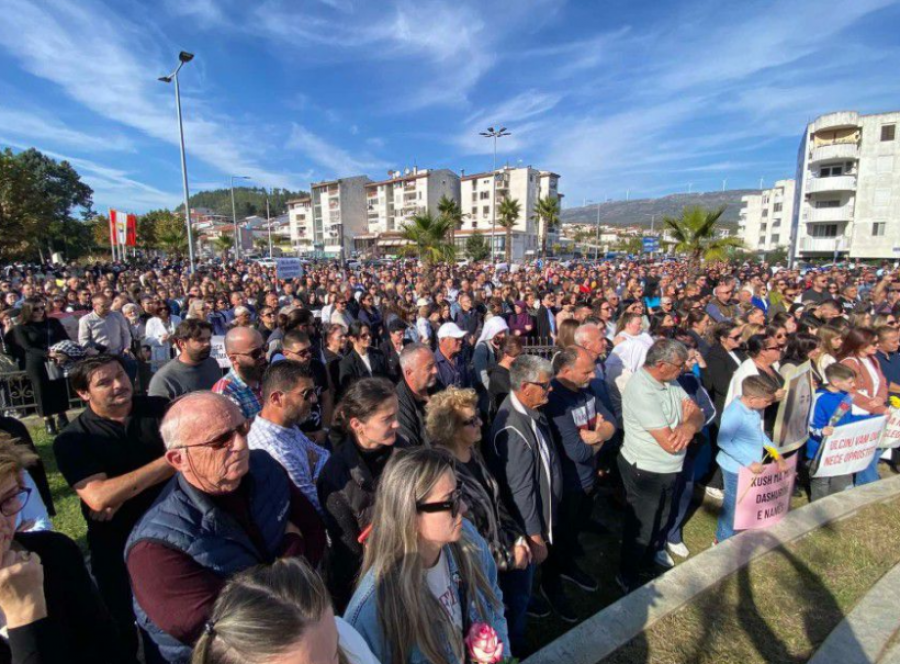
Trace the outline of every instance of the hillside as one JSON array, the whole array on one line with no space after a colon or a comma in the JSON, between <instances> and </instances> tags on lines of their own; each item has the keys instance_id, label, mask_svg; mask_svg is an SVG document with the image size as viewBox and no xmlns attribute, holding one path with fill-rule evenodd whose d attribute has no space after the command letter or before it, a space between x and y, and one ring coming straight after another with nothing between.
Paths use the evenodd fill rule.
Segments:
<instances>
[{"instance_id":1,"label":"hillside","mask_svg":"<svg viewBox=\"0 0 900 664\"><path fill-rule=\"evenodd\" d=\"M739 217L742 196L757 193L757 190L729 190L722 192L713 192L690 194L676 194L654 199L642 199L627 201L609 201L600 205L600 223L611 225L640 225L649 227L652 215L659 221L665 216L680 216L684 207L697 205L711 209L726 205L722 220L726 226L736 225ZM595 224L597 220L597 205L589 205L585 207L576 207L564 209L561 214L562 223L580 223Z\"/></svg>"},{"instance_id":2,"label":"hillside","mask_svg":"<svg viewBox=\"0 0 900 664\"><path fill-rule=\"evenodd\" d=\"M244 218L248 216L257 215L264 217L266 213L266 193L264 189L253 187L234 187L235 208L238 218ZM198 192L190 197L190 204L192 208L210 208L214 213L228 216L232 216L231 190L227 188ZM270 212L273 217L286 213L286 201L308 195L307 191L293 191L275 188L269 192ZM182 204L175 211L183 210Z\"/></svg>"}]
</instances>

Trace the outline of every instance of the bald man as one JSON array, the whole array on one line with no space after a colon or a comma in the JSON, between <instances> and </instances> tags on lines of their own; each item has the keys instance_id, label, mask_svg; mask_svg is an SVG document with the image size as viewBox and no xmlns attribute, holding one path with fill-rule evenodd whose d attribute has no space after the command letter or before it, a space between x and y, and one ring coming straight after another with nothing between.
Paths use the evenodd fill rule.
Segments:
<instances>
[{"instance_id":1,"label":"bald man","mask_svg":"<svg viewBox=\"0 0 900 664\"><path fill-rule=\"evenodd\" d=\"M231 364L231 370L213 386L213 392L226 396L238 406L246 419L251 419L260 412L262 406L261 391L261 380L267 366L266 346L262 336L257 330L247 327L236 327L229 331L225 337L225 353Z\"/></svg>"},{"instance_id":2,"label":"bald man","mask_svg":"<svg viewBox=\"0 0 900 664\"><path fill-rule=\"evenodd\" d=\"M270 564L277 558L303 556L315 567L321 559L325 544L324 527L310 501L292 484L282 466L263 450L249 450L246 436L250 425L232 400L211 392L194 392L177 400L166 414L160 430L166 448L165 460L177 473L136 526L127 543L125 556L135 598L134 607L139 626L149 635L165 662L189 662L193 645L211 615L214 602L229 577L257 564Z\"/></svg>"}]
</instances>

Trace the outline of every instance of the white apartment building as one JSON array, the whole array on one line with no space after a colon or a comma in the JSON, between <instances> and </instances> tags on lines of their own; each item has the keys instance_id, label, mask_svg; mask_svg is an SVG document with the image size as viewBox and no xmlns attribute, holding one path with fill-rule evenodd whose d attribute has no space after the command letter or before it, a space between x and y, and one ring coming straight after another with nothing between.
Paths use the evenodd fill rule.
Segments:
<instances>
[{"instance_id":1,"label":"white apartment building","mask_svg":"<svg viewBox=\"0 0 900 664\"><path fill-rule=\"evenodd\" d=\"M795 180L778 180L773 188L764 190L757 194L753 194L742 197L742 205L739 222L739 234L748 250L762 252L773 251L777 249L790 247L795 194Z\"/></svg>"},{"instance_id":2,"label":"white apartment building","mask_svg":"<svg viewBox=\"0 0 900 664\"><path fill-rule=\"evenodd\" d=\"M370 235L400 231L407 221L415 215L426 211L436 216L439 214L438 203L444 196L458 203L460 194L460 177L449 169L421 170L416 168L403 173L395 171L390 179L378 182L372 182L366 185L368 231Z\"/></svg>"},{"instance_id":3,"label":"white apartment building","mask_svg":"<svg viewBox=\"0 0 900 664\"><path fill-rule=\"evenodd\" d=\"M317 256L346 258L351 255L354 245L354 238L367 232L367 216L365 187L371 180L366 176L363 175L316 183L311 184L311 195L313 226L313 248Z\"/></svg>"},{"instance_id":4,"label":"white apartment building","mask_svg":"<svg viewBox=\"0 0 900 664\"><path fill-rule=\"evenodd\" d=\"M304 197L287 201L291 245L299 255L311 254L315 251L314 242L314 229L312 213L312 197Z\"/></svg>"},{"instance_id":5,"label":"white apartment building","mask_svg":"<svg viewBox=\"0 0 900 664\"><path fill-rule=\"evenodd\" d=\"M873 259L900 258L900 111L881 114L861 115L851 110L822 115L809 125L802 139L798 156L797 192L793 223L795 229L794 256L799 258L830 257Z\"/></svg>"},{"instance_id":6,"label":"white apartment building","mask_svg":"<svg viewBox=\"0 0 900 664\"><path fill-rule=\"evenodd\" d=\"M520 204L520 214L513 228L512 259L517 260L536 255L540 250L539 225L534 216L535 207L539 199L548 195L559 199L558 186L559 175L546 171L540 171L531 167L512 168L504 167L495 171L462 176L460 184L460 203L464 219L462 233L458 235L457 243L463 250L466 236L478 231L487 238L489 245L493 239L496 255L502 257L505 252L506 230L498 225L495 232L492 225L500 205L505 199L516 199ZM494 184L492 174L496 180Z\"/></svg>"}]
</instances>

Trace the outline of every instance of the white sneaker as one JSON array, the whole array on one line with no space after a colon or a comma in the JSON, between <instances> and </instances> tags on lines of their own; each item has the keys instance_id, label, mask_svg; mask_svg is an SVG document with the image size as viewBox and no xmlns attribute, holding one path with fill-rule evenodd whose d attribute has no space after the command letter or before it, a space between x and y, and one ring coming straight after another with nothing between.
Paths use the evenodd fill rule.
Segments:
<instances>
[{"instance_id":1,"label":"white sneaker","mask_svg":"<svg viewBox=\"0 0 900 664\"><path fill-rule=\"evenodd\" d=\"M654 562L658 565L666 569L670 569L675 567L675 563L667 551L663 549L657 552L654 557Z\"/></svg>"},{"instance_id":2,"label":"white sneaker","mask_svg":"<svg viewBox=\"0 0 900 664\"><path fill-rule=\"evenodd\" d=\"M683 542L677 544L667 543L667 551L671 554L676 556L680 558L686 558L690 555L690 551Z\"/></svg>"},{"instance_id":3,"label":"white sneaker","mask_svg":"<svg viewBox=\"0 0 900 664\"><path fill-rule=\"evenodd\" d=\"M724 501L724 493L722 489L711 487L706 487L705 491L705 495L708 497L718 501Z\"/></svg>"}]
</instances>

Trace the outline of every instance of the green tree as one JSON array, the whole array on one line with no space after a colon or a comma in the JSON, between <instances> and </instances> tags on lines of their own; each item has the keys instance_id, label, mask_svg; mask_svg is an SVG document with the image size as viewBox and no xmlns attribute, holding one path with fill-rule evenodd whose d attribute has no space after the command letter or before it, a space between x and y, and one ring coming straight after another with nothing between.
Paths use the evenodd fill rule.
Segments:
<instances>
[{"instance_id":1,"label":"green tree","mask_svg":"<svg viewBox=\"0 0 900 664\"><path fill-rule=\"evenodd\" d=\"M90 250L92 242L90 228L83 223L91 217L93 189L81 181L79 174L67 161L58 162L34 149L16 153L8 148L0 153L0 259L43 256L45 251L63 251L69 259ZM79 207L82 212L80 221L72 215Z\"/></svg>"},{"instance_id":2,"label":"green tree","mask_svg":"<svg viewBox=\"0 0 900 664\"><path fill-rule=\"evenodd\" d=\"M221 254L223 261L227 260L228 252L232 250L234 246L232 237L228 235L221 235L213 240L213 248Z\"/></svg>"},{"instance_id":3,"label":"green tree","mask_svg":"<svg viewBox=\"0 0 900 664\"><path fill-rule=\"evenodd\" d=\"M187 231L183 215L166 210L160 210L153 216L155 228L157 246L168 254L180 256L187 252Z\"/></svg>"},{"instance_id":4,"label":"green tree","mask_svg":"<svg viewBox=\"0 0 900 664\"><path fill-rule=\"evenodd\" d=\"M272 216L283 214L287 211L286 201L308 196L307 192L276 188L267 192L263 187L235 187L234 191L235 209L239 219L254 215L265 216L267 195L270 205L270 211ZM190 196L189 202L192 208L207 208L216 214L224 215L230 218L232 214L231 197L231 187L221 189L198 192ZM176 207L176 212L183 212L183 205Z\"/></svg>"},{"instance_id":5,"label":"green tree","mask_svg":"<svg viewBox=\"0 0 900 664\"><path fill-rule=\"evenodd\" d=\"M512 241L513 229L519 218L521 211L521 205L517 199L504 198L500 204L497 213L497 225L505 229L506 238L505 243L505 261L508 265L511 261L512 251Z\"/></svg>"},{"instance_id":6,"label":"green tree","mask_svg":"<svg viewBox=\"0 0 900 664\"><path fill-rule=\"evenodd\" d=\"M449 233L450 243L455 246L455 235L456 231L461 229L463 221L463 216L462 211L458 202L444 195L438 202L438 209L440 216L446 219L450 222L450 228Z\"/></svg>"},{"instance_id":7,"label":"green tree","mask_svg":"<svg viewBox=\"0 0 900 664\"><path fill-rule=\"evenodd\" d=\"M559 202L557 198L549 196L539 200L535 207L534 217L540 226L539 233L541 240L541 256L545 258L546 254L548 233L555 229L560 224L559 207Z\"/></svg>"},{"instance_id":8,"label":"green tree","mask_svg":"<svg viewBox=\"0 0 900 664\"><path fill-rule=\"evenodd\" d=\"M401 252L406 255L417 255L424 265L429 266L442 261L453 261L457 249L450 243L448 238L450 231L451 222L443 217L434 217L431 213L426 211L416 215L401 228L401 238L411 243L402 247Z\"/></svg>"},{"instance_id":9,"label":"green tree","mask_svg":"<svg viewBox=\"0 0 900 664\"><path fill-rule=\"evenodd\" d=\"M490 247L484 235L479 232L474 232L466 241L466 253L469 258L474 261L482 261L488 259L491 253Z\"/></svg>"},{"instance_id":10,"label":"green tree","mask_svg":"<svg viewBox=\"0 0 900 664\"><path fill-rule=\"evenodd\" d=\"M675 252L687 254L692 262L699 263L701 259L709 260L721 260L727 257L729 249L744 247L743 241L735 237L718 237L716 233L720 219L725 210L725 206L711 211L698 206L685 207L680 218L663 217L664 228L670 232L676 243Z\"/></svg>"}]
</instances>

